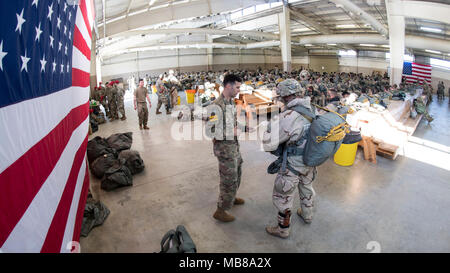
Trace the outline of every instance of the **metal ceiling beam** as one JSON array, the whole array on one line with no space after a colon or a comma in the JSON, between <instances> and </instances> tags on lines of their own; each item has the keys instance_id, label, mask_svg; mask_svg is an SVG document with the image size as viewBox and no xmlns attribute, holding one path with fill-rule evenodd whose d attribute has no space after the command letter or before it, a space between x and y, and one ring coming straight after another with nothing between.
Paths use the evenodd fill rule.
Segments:
<instances>
[{"instance_id":1,"label":"metal ceiling beam","mask_svg":"<svg viewBox=\"0 0 450 273\"><path fill-rule=\"evenodd\" d=\"M106 33L106 37L122 32L165 22L170 18L173 20L178 20L185 19L230 11L241 8L245 8L254 5L266 3L267 0L230 0L226 1L220 0L202 0L198 1L188 2L181 4L155 9L149 9L125 18L126 12L122 14L117 15L117 17L123 16L124 18L119 19L112 22L104 22L103 26L99 26L99 30ZM211 13L208 7L207 1L209 1L211 6ZM107 32L104 29L107 24L108 26Z\"/></svg>"},{"instance_id":2,"label":"metal ceiling beam","mask_svg":"<svg viewBox=\"0 0 450 273\"><path fill-rule=\"evenodd\" d=\"M299 45L314 44L326 44L330 43L339 44L364 44L387 45L390 43L382 36L378 34L335 34L331 35L319 35L305 36L299 39ZM425 36L409 35L405 35L405 47L409 48L425 50L426 49L440 51L446 53L450 53L450 41L448 40L424 37Z\"/></svg>"},{"instance_id":3,"label":"metal ceiling beam","mask_svg":"<svg viewBox=\"0 0 450 273\"><path fill-rule=\"evenodd\" d=\"M388 29L384 26L376 19L371 15L366 12L358 6L350 1L348 0L329 0L334 3L335 3L337 7L340 7L355 14L361 18L364 21L370 25L376 30L383 36L387 38L388 36Z\"/></svg>"},{"instance_id":4,"label":"metal ceiling beam","mask_svg":"<svg viewBox=\"0 0 450 273\"><path fill-rule=\"evenodd\" d=\"M276 47L280 46L280 41L265 41L263 42L259 42L244 44L219 43L215 43L201 42L193 43L173 44L155 45L144 47L134 47L121 50L115 52L107 55L102 56L105 59L109 59L115 56L129 53L159 50L187 49L188 48L198 49L221 48L251 49L261 48Z\"/></svg>"},{"instance_id":5,"label":"metal ceiling beam","mask_svg":"<svg viewBox=\"0 0 450 273\"><path fill-rule=\"evenodd\" d=\"M126 17L128 17L132 4L133 0L129 0L128 9L127 7Z\"/></svg>"},{"instance_id":6,"label":"metal ceiling beam","mask_svg":"<svg viewBox=\"0 0 450 273\"><path fill-rule=\"evenodd\" d=\"M303 14L291 8L289 8L291 14L295 17L304 22L312 27L317 31L323 34L330 34L332 33L331 30L324 26L319 25L318 23L309 18Z\"/></svg>"},{"instance_id":7,"label":"metal ceiling beam","mask_svg":"<svg viewBox=\"0 0 450 273\"><path fill-rule=\"evenodd\" d=\"M219 35L232 35L253 37L257 37L271 39L279 39L279 35L271 33L255 31L249 31L231 30L221 29L199 28L182 28L180 29L171 28L167 29L157 29L141 30L129 31L118 34L111 36L112 38L117 37L126 37L147 35L164 34L185 34L189 33Z\"/></svg>"},{"instance_id":8,"label":"metal ceiling beam","mask_svg":"<svg viewBox=\"0 0 450 273\"><path fill-rule=\"evenodd\" d=\"M402 16L409 18L416 18L426 20L436 21L448 24L450 24L450 5L431 2L421 1L409 1L403 0L396 2L389 2L388 5L390 5L393 15L397 15Z\"/></svg>"}]
</instances>

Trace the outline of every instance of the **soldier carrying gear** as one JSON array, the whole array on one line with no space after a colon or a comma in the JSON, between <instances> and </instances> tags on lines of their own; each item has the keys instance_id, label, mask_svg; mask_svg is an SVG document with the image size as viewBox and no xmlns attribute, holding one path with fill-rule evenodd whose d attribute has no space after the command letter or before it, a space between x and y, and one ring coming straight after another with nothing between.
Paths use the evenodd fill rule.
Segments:
<instances>
[{"instance_id":1,"label":"soldier carrying gear","mask_svg":"<svg viewBox=\"0 0 450 273\"><path fill-rule=\"evenodd\" d=\"M307 223L311 223L313 215L313 203L315 194L312 184L317 174L316 167L306 166L303 160L303 155L302 151L306 144L308 130L312 119L305 113L313 113L309 97L302 98L302 92L301 87L297 81L293 79L288 79L281 82L277 88L276 93L284 104L282 111L277 119L273 123L269 125L263 136L262 144L264 151L270 152L280 157L280 158L269 166L268 173L277 173L274 185L272 200L274 205L278 210L278 224L275 226L269 226L265 228L269 234L286 239L289 235L291 213L293 205L295 188L298 187L300 197L301 207L297 210L297 214ZM301 114L292 108L304 110L305 114Z\"/></svg>"},{"instance_id":2,"label":"soldier carrying gear","mask_svg":"<svg viewBox=\"0 0 450 273\"><path fill-rule=\"evenodd\" d=\"M166 113L167 115L171 114L170 110L169 99L169 93L167 89L164 84L163 80L164 78L162 74L161 74L156 82L156 87L157 91L158 101L156 109L156 115L161 114L160 109L163 103L165 105Z\"/></svg>"}]
</instances>

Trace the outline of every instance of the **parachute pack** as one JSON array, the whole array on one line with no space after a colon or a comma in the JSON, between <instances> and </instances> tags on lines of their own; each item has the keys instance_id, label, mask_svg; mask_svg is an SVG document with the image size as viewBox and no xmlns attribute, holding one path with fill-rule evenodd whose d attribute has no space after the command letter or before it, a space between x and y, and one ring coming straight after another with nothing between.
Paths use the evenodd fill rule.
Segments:
<instances>
[{"instance_id":1,"label":"parachute pack","mask_svg":"<svg viewBox=\"0 0 450 273\"><path fill-rule=\"evenodd\" d=\"M314 106L327 112L321 115L316 115L309 109L300 105L298 105L292 109L300 114L307 119L311 123L307 132L305 132L306 144L303 149L302 154L305 165L310 166L319 166L329 158L334 155L339 148L347 132L349 132L349 126L344 117L340 114L331 110L315 105Z\"/></svg>"}]
</instances>

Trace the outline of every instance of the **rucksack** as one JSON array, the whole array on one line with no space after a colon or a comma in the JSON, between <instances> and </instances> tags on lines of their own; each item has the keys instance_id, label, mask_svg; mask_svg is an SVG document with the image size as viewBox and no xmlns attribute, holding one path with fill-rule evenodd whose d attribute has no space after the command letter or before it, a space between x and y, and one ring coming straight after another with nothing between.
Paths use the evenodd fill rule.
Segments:
<instances>
[{"instance_id":1,"label":"rucksack","mask_svg":"<svg viewBox=\"0 0 450 273\"><path fill-rule=\"evenodd\" d=\"M117 156L117 154L116 150L110 147L105 139L99 136L96 136L96 137L89 141L88 140L87 149L87 155L89 163L93 163L93 161L99 157L104 155L105 154L111 153L116 156Z\"/></svg>"},{"instance_id":2,"label":"rucksack","mask_svg":"<svg viewBox=\"0 0 450 273\"><path fill-rule=\"evenodd\" d=\"M129 186L133 185L132 176L131 172L120 160L117 162L105 172L104 176L101 182L101 187L103 190L110 191L120 187Z\"/></svg>"},{"instance_id":3,"label":"rucksack","mask_svg":"<svg viewBox=\"0 0 450 273\"><path fill-rule=\"evenodd\" d=\"M196 247L192 239L187 231L183 225L179 225L175 230L169 230L163 237L161 243L161 249L160 253L197 253Z\"/></svg>"},{"instance_id":4,"label":"rucksack","mask_svg":"<svg viewBox=\"0 0 450 273\"><path fill-rule=\"evenodd\" d=\"M311 122L309 129L305 134L306 140L306 144L303 150L303 161L306 166L319 166L329 158L334 155L339 148L348 130L349 126L344 117L338 113L322 107L315 105L314 106L328 112L321 115L316 115L307 108L298 104L297 106L290 109L297 112Z\"/></svg>"},{"instance_id":5,"label":"rucksack","mask_svg":"<svg viewBox=\"0 0 450 273\"><path fill-rule=\"evenodd\" d=\"M105 155L101 156L96 159L90 164L90 168L92 172L96 177L101 179L104 175L106 171L107 170L115 164L119 160L112 154L103 154Z\"/></svg>"},{"instance_id":6,"label":"rucksack","mask_svg":"<svg viewBox=\"0 0 450 273\"><path fill-rule=\"evenodd\" d=\"M130 149L132 145L132 132L129 132L125 133L117 133L110 136L106 139L107 142L110 147L113 148L119 152L123 150Z\"/></svg>"},{"instance_id":7,"label":"rucksack","mask_svg":"<svg viewBox=\"0 0 450 273\"><path fill-rule=\"evenodd\" d=\"M132 175L139 173L143 171L145 167L144 163L138 152L133 150L125 150L121 151L118 158L124 161L124 163L128 168L131 171Z\"/></svg>"}]
</instances>

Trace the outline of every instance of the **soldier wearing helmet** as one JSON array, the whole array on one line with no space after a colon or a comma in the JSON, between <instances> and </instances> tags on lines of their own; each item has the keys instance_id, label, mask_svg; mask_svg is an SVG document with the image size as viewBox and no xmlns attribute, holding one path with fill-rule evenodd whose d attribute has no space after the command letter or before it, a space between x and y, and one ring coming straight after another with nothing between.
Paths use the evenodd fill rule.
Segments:
<instances>
[{"instance_id":1,"label":"soldier wearing helmet","mask_svg":"<svg viewBox=\"0 0 450 273\"><path fill-rule=\"evenodd\" d=\"M306 223L310 223L313 215L313 201L315 193L312 187L312 183L316 176L317 172L315 167L306 166L303 161L302 150L307 142L306 133L308 132L311 120L312 120L310 115L298 113L299 108L305 113L313 113L309 97L304 97L305 91L295 79L288 79L279 83L276 90L276 94L284 105L280 114L268 127L263 136L262 146L264 150L280 157L279 159L270 165L268 169L269 173L277 173L274 185L272 200L278 211L278 224L274 226L270 226L266 227L266 231L271 235L283 238L288 238L290 231L290 218L293 205L295 188L298 188L301 203L297 213Z\"/></svg>"}]
</instances>

